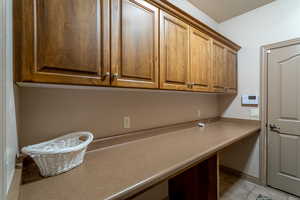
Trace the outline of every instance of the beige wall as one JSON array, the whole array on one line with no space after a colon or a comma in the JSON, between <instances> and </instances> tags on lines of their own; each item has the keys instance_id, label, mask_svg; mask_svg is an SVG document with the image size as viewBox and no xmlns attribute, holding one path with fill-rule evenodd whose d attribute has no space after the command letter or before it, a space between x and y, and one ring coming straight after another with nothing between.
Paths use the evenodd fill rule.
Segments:
<instances>
[{"instance_id":1,"label":"beige wall","mask_svg":"<svg viewBox=\"0 0 300 200\"><path fill-rule=\"evenodd\" d=\"M260 175L259 168L259 145L258 141L259 135L259 131L258 133L250 137L244 139L224 149L220 155L220 163L225 166L238 171L244 172L244 173L253 177L259 178L259 173Z\"/></svg>"},{"instance_id":2,"label":"beige wall","mask_svg":"<svg viewBox=\"0 0 300 200\"><path fill-rule=\"evenodd\" d=\"M99 90L89 89L68 89L46 88L36 88L22 87L20 90L20 100L21 124L19 137L21 146L32 144L56 137L72 131L87 130L93 132L96 138L99 138L116 135L131 131L155 127L199 119L197 111L201 110L201 118L215 117L219 115L218 108L218 100L216 95L181 92L166 92L146 91L119 89L105 89ZM131 129L123 129L123 116L130 116L131 120Z\"/></svg>"}]
</instances>

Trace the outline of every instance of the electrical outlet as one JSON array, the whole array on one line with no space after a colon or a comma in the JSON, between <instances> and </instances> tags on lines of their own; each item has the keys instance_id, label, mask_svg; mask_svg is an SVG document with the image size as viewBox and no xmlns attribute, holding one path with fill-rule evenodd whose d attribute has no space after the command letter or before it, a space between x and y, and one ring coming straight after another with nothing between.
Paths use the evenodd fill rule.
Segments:
<instances>
[{"instance_id":1,"label":"electrical outlet","mask_svg":"<svg viewBox=\"0 0 300 200\"><path fill-rule=\"evenodd\" d=\"M197 116L200 117L201 117L201 111L199 110L197 110Z\"/></svg>"},{"instance_id":2,"label":"electrical outlet","mask_svg":"<svg viewBox=\"0 0 300 200\"><path fill-rule=\"evenodd\" d=\"M130 117L129 116L125 116L123 119L123 126L125 129L129 129L131 126L130 121Z\"/></svg>"}]
</instances>

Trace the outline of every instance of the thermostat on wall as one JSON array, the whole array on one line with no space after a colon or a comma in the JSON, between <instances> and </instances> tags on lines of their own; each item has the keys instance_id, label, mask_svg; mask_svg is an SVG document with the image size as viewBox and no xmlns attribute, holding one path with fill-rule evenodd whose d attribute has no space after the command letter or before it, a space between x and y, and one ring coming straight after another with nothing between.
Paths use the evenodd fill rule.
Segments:
<instances>
[{"instance_id":1,"label":"thermostat on wall","mask_svg":"<svg viewBox=\"0 0 300 200\"><path fill-rule=\"evenodd\" d=\"M257 106L259 102L258 96L256 95L242 95L242 105L252 105Z\"/></svg>"}]
</instances>

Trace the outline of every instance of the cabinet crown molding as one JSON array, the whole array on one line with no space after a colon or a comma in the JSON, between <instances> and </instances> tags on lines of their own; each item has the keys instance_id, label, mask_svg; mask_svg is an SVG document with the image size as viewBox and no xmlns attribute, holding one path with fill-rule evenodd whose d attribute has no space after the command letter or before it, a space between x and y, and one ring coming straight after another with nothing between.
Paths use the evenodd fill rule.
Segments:
<instances>
[{"instance_id":1,"label":"cabinet crown molding","mask_svg":"<svg viewBox=\"0 0 300 200\"><path fill-rule=\"evenodd\" d=\"M238 52L241 48L241 46L240 46L224 36L211 28L210 27L199 20L192 16L188 13L180 8L177 7L171 3L167 0L145 0L151 3L153 3L161 9L166 11L176 16L181 18L187 22L191 25L205 33L214 39L220 42L229 47L233 50Z\"/></svg>"}]
</instances>

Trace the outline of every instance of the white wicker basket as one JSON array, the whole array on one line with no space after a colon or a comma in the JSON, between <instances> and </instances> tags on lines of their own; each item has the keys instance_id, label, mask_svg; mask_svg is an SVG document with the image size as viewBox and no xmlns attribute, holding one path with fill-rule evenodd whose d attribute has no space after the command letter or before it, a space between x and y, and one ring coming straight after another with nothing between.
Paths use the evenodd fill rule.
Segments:
<instances>
[{"instance_id":1,"label":"white wicker basket","mask_svg":"<svg viewBox=\"0 0 300 200\"><path fill-rule=\"evenodd\" d=\"M32 157L35 162L39 168L42 176L46 177L50 176L54 176L70 170L75 167L79 166L83 161L86 150L88 145L92 142L93 138L93 134L89 132L75 132L49 141L34 145L29 146L22 148L22 152Z\"/></svg>"}]
</instances>

